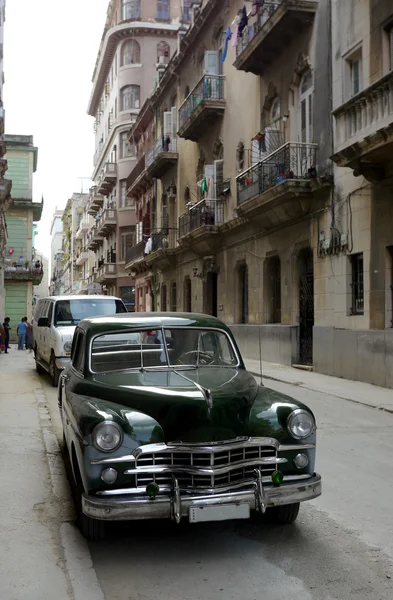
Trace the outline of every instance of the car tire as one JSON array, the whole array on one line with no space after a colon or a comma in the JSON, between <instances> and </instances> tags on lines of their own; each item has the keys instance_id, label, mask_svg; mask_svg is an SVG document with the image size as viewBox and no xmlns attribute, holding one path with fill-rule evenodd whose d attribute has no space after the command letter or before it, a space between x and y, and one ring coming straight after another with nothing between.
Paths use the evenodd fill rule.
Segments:
<instances>
[{"instance_id":1,"label":"car tire","mask_svg":"<svg viewBox=\"0 0 393 600\"><path fill-rule=\"evenodd\" d=\"M77 518L77 525L81 533L87 540L94 541L101 541L105 539L106 535L106 522L91 518L85 515L82 510L82 495L84 491L78 465L76 462L76 457L74 451L71 458L66 445L66 451L68 455L70 466L70 474L72 493L74 500Z\"/></svg>"},{"instance_id":2,"label":"car tire","mask_svg":"<svg viewBox=\"0 0 393 600\"><path fill-rule=\"evenodd\" d=\"M52 382L52 387L57 387L61 371L61 370L56 367L55 358L54 354L52 353L50 360L50 366L49 370Z\"/></svg>"},{"instance_id":3,"label":"car tire","mask_svg":"<svg viewBox=\"0 0 393 600\"><path fill-rule=\"evenodd\" d=\"M293 523L297 518L299 513L300 503L294 503L292 504L284 505L268 509L267 514L270 520L278 524L283 525L288 525Z\"/></svg>"}]
</instances>

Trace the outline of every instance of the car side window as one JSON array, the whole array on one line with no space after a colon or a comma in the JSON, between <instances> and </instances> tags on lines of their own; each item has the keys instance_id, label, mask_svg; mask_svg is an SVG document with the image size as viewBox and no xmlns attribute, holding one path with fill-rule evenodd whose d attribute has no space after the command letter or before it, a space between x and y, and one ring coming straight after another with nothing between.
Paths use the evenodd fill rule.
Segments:
<instances>
[{"instance_id":1,"label":"car side window","mask_svg":"<svg viewBox=\"0 0 393 600\"><path fill-rule=\"evenodd\" d=\"M53 312L53 302L49 302L48 320L49 324L53 323L52 322Z\"/></svg>"},{"instance_id":2,"label":"car side window","mask_svg":"<svg viewBox=\"0 0 393 600\"><path fill-rule=\"evenodd\" d=\"M37 321L38 321L39 318L42 310L43 302L44 301L38 301L36 309L34 315L34 320Z\"/></svg>"},{"instance_id":3,"label":"car side window","mask_svg":"<svg viewBox=\"0 0 393 600\"><path fill-rule=\"evenodd\" d=\"M85 337L83 331L79 330L76 334L74 339L75 343L73 348L72 361L73 367L78 371L83 373L84 369L85 345Z\"/></svg>"},{"instance_id":4,"label":"car side window","mask_svg":"<svg viewBox=\"0 0 393 600\"><path fill-rule=\"evenodd\" d=\"M49 306L47 305L49 304L48 301L44 301L42 307L42 309L39 316L42 317L46 317L48 313Z\"/></svg>"}]
</instances>

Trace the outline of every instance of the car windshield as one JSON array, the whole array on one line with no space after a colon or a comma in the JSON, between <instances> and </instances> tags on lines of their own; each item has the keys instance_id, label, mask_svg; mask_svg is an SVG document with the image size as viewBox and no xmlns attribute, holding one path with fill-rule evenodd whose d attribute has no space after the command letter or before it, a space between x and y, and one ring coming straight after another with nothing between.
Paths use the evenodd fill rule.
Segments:
<instances>
[{"instance_id":1,"label":"car windshield","mask_svg":"<svg viewBox=\"0 0 393 600\"><path fill-rule=\"evenodd\" d=\"M110 299L98 299L93 297L90 299L83 299L61 300L56 303L55 309L54 326L66 326L77 325L82 319L100 316L107 316L119 313L123 313L127 312L123 304L120 300Z\"/></svg>"},{"instance_id":2,"label":"car windshield","mask_svg":"<svg viewBox=\"0 0 393 600\"><path fill-rule=\"evenodd\" d=\"M127 333L112 333L98 336L93 340L91 354L91 367L93 372L99 373L132 369L157 368L170 367L179 369L184 368L209 367L232 367L238 365L238 360L228 335L224 332L216 330L189 328L175 328L171 329L163 329L135 331Z\"/></svg>"}]
</instances>

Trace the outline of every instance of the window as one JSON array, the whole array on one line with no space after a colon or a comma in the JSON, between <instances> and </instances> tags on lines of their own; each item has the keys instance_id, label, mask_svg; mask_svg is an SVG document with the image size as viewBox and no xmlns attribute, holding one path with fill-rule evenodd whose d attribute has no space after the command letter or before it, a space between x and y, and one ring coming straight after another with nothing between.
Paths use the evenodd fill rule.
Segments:
<instances>
[{"instance_id":1,"label":"window","mask_svg":"<svg viewBox=\"0 0 393 600\"><path fill-rule=\"evenodd\" d=\"M265 323L281 323L281 265L279 256L274 256L267 259L265 275L266 280L265 283L265 304L266 308Z\"/></svg>"},{"instance_id":2,"label":"window","mask_svg":"<svg viewBox=\"0 0 393 600\"><path fill-rule=\"evenodd\" d=\"M169 20L170 18L170 4L169 0L157 0L157 19L164 20Z\"/></svg>"},{"instance_id":3,"label":"window","mask_svg":"<svg viewBox=\"0 0 393 600\"><path fill-rule=\"evenodd\" d=\"M125 230L123 229L121 233L121 260L125 261L126 259L126 254L128 249L132 247L133 247L134 243L135 235L134 230L132 228Z\"/></svg>"},{"instance_id":4,"label":"window","mask_svg":"<svg viewBox=\"0 0 393 600\"><path fill-rule=\"evenodd\" d=\"M123 208L127 206L127 181L125 180L121 180L120 183L120 208Z\"/></svg>"},{"instance_id":5,"label":"window","mask_svg":"<svg viewBox=\"0 0 393 600\"><path fill-rule=\"evenodd\" d=\"M355 95L360 92L360 60L358 59L351 62L351 76L352 94Z\"/></svg>"},{"instance_id":6,"label":"window","mask_svg":"<svg viewBox=\"0 0 393 600\"><path fill-rule=\"evenodd\" d=\"M191 2L191 0L183 0L182 15L182 22L185 23L190 23L192 19Z\"/></svg>"},{"instance_id":7,"label":"window","mask_svg":"<svg viewBox=\"0 0 393 600\"><path fill-rule=\"evenodd\" d=\"M121 66L132 64L140 64L141 60L141 56L140 47L139 43L135 40L127 40L123 45L121 51Z\"/></svg>"},{"instance_id":8,"label":"window","mask_svg":"<svg viewBox=\"0 0 393 600\"><path fill-rule=\"evenodd\" d=\"M177 310L177 287L175 282L174 281L171 285L171 299L170 297L171 312L176 312Z\"/></svg>"},{"instance_id":9,"label":"window","mask_svg":"<svg viewBox=\"0 0 393 600\"><path fill-rule=\"evenodd\" d=\"M352 272L351 282L352 294L352 299L351 314L358 315L364 314L364 274L363 253L359 253L351 256L350 257Z\"/></svg>"},{"instance_id":10,"label":"window","mask_svg":"<svg viewBox=\"0 0 393 600\"><path fill-rule=\"evenodd\" d=\"M187 312L192 312L192 286L190 277L185 278L184 287L184 311Z\"/></svg>"},{"instance_id":11,"label":"window","mask_svg":"<svg viewBox=\"0 0 393 600\"><path fill-rule=\"evenodd\" d=\"M162 312L166 312L167 308L167 288L165 284L162 284L161 289L161 310Z\"/></svg>"},{"instance_id":12,"label":"window","mask_svg":"<svg viewBox=\"0 0 393 600\"><path fill-rule=\"evenodd\" d=\"M307 71L303 76L300 85L300 98L301 120L300 126L301 128L301 141L304 143L313 143L313 94L314 90L313 83L313 77L311 71Z\"/></svg>"},{"instance_id":13,"label":"window","mask_svg":"<svg viewBox=\"0 0 393 600\"><path fill-rule=\"evenodd\" d=\"M124 308L123 303L117 300L105 299L94 299L93 296L91 300L61 300L56 303L55 312L55 326L72 326L78 324L80 320L85 318L103 315L111 315L126 312Z\"/></svg>"},{"instance_id":14,"label":"window","mask_svg":"<svg viewBox=\"0 0 393 600\"><path fill-rule=\"evenodd\" d=\"M125 87L121 91L121 109L122 111L134 109L140 109L140 87L136 85L130 85Z\"/></svg>"},{"instance_id":15,"label":"window","mask_svg":"<svg viewBox=\"0 0 393 600\"><path fill-rule=\"evenodd\" d=\"M345 95L347 99L348 99L362 91L362 49L358 48L357 50L352 52L350 56L346 57L345 62L345 79L344 83L345 87Z\"/></svg>"},{"instance_id":16,"label":"window","mask_svg":"<svg viewBox=\"0 0 393 600\"><path fill-rule=\"evenodd\" d=\"M122 132L120 135L120 157L122 158L126 158L130 157L134 155L133 150L129 143L128 138L128 132Z\"/></svg>"},{"instance_id":17,"label":"window","mask_svg":"<svg viewBox=\"0 0 393 600\"><path fill-rule=\"evenodd\" d=\"M140 4L140 0L122 0L122 19L125 20L134 19L138 19L141 17Z\"/></svg>"},{"instance_id":18,"label":"window","mask_svg":"<svg viewBox=\"0 0 393 600\"><path fill-rule=\"evenodd\" d=\"M76 340L72 348L72 359L73 367L78 371L83 373L84 369L85 345L84 334L82 330L77 330L78 332L74 339Z\"/></svg>"},{"instance_id":19,"label":"window","mask_svg":"<svg viewBox=\"0 0 393 600\"><path fill-rule=\"evenodd\" d=\"M157 63L161 63L168 64L170 59L170 47L168 43L163 41L162 41L158 43L157 48Z\"/></svg>"}]
</instances>

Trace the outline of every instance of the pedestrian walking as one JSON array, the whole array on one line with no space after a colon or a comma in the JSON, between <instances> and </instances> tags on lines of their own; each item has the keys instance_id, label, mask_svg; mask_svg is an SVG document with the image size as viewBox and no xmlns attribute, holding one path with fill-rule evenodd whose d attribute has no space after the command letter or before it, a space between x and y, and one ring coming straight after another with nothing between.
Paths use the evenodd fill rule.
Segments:
<instances>
[{"instance_id":1,"label":"pedestrian walking","mask_svg":"<svg viewBox=\"0 0 393 600\"><path fill-rule=\"evenodd\" d=\"M5 333L4 338L5 336L4 343L5 349L5 353L8 353L8 349L10 348L9 343L11 326L10 325L10 318L6 317L4 320L3 324L3 328Z\"/></svg>"},{"instance_id":2,"label":"pedestrian walking","mask_svg":"<svg viewBox=\"0 0 393 600\"><path fill-rule=\"evenodd\" d=\"M26 350L30 349L30 352L32 352L33 346L33 338L32 325L27 320L26 343Z\"/></svg>"},{"instance_id":3,"label":"pedestrian walking","mask_svg":"<svg viewBox=\"0 0 393 600\"><path fill-rule=\"evenodd\" d=\"M26 340L27 324L27 317L23 317L17 327L18 343L18 350L24 350Z\"/></svg>"}]
</instances>

